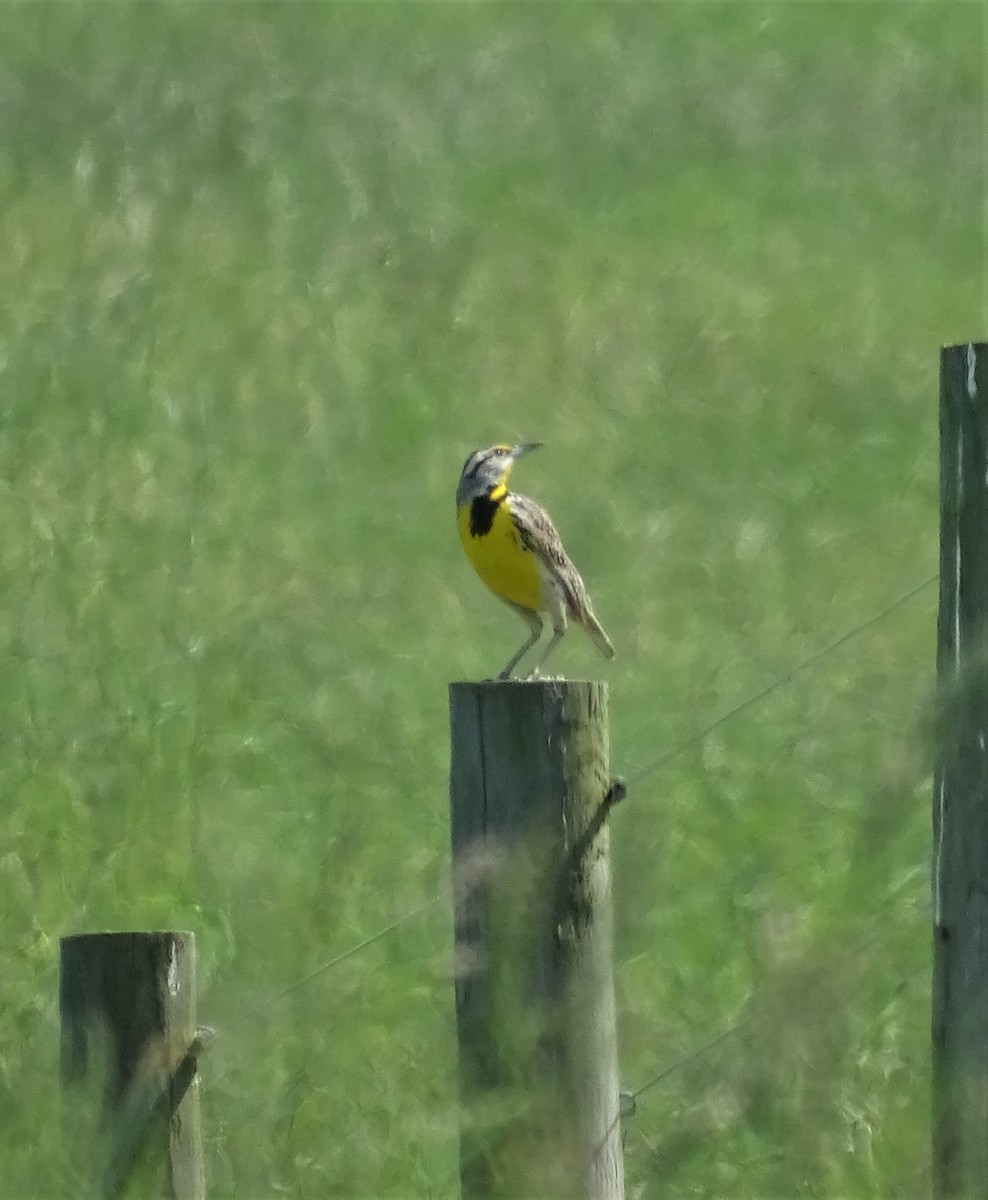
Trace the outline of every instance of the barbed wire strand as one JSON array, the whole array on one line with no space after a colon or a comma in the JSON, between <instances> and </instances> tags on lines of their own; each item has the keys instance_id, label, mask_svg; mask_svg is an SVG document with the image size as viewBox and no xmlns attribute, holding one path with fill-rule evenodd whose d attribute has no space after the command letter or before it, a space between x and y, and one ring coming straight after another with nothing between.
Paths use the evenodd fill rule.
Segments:
<instances>
[{"instance_id":1,"label":"barbed wire strand","mask_svg":"<svg viewBox=\"0 0 988 1200\"><path fill-rule=\"evenodd\" d=\"M440 892L426 901L403 914L376 932L324 962L303 976L274 994L251 1006L246 1015L259 1016L289 995L310 983L321 975L385 937L429 910L443 899L444 893Z\"/></svg>"},{"instance_id":2,"label":"barbed wire strand","mask_svg":"<svg viewBox=\"0 0 988 1200\"><path fill-rule=\"evenodd\" d=\"M718 1046L752 1025L756 1018L756 1014L748 1014L724 1029L718 1034L696 1046L635 1089L621 1091L618 1114L599 1144L598 1150L603 1147L614 1128L626 1118L636 1116L636 1102L639 1097L688 1064L703 1057ZM884 923L881 929L872 929L854 943L853 950L854 955L866 953L879 943L888 940L888 923ZM907 919L906 911L897 911L893 915L893 921L897 923ZM749 1006L757 1001L763 989L757 989L749 999ZM910 911L909 920L914 916ZM629 1110L625 1111L626 1106L630 1106Z\"/></svg>"},{"instance_id":3,"label":"barbed wire strand","mask_svg":"<svg viewBox=\"0 0 988 1200\"><path fill-rule=\"evenodd\" d=\"M634 1102L643 1094L666 1078L691 1062L704 1056L719 1045L738 1033L749 1024L750 1018L745 1018L728 1027L706 1042L694 1048L633 1091L626 1093L628 1099Z\"/></svg>"},{"instance_id":4,"label":"barbed wire strand","mask_svg":"<svg viewBox=\"0 0 988 1200\"><path fill-rule=\"evenodd\" d=\"M711 734L734 718L758 703L798 675L873 627L937 581L939 577L935 573L898 596L879 611L847 631L830 643L814 652L779 676L760 691L750 696L721 715L649 764L636 770L624 779L630 785L661 769L681 753L698 744Z\"/></svg>"},{"instance_id":5,"label":"barbed wire strand","mask_svg":"<svg viewBox=\"0 0 988 1200\"><path fill-rule=\"evenodd\" d=\"M932 575L903 592L877 612L805 658L758 692L750 696L721 715L645 767L634 772L626 782L635 782L660 769L679 754L700 742L734 718L757 704L798 675L875 626L937 581L939 575ZM248 1009L244 1016L260 1016L286 997L431 909L448 895L441 892L397 918L371 935L326 961L278 992ZM689 1051L632 1091L622 1093L622 1100L631 1105L629 1115L633 1115L637 1099L668 1077L736 1035L749 1025L751 1018L745 1017ZM620 1105L619 1110L598 1146L595 1155L600 1152L624 1114ZM643 1135L642 1140L652 1149Z\"/></svg>"},{"instance_id":6,"label":"barbed wire strand","mask_svg":"<svg viewBox=\"0 0 988 1200\"><path fill-rule=\"evenodd\" d=\"M751 1018L745 1017L707 1041L698 1045L633 1091L621 1090L618 1111L614 1118L595 1148L593 1158L597 1157L603 1149L614 1130L619 1126L624 1118L634 1116L637 1099L644 1093L691 1062L703 1057L719 1045L738 1033L749 1024ZM626 1105L630 1106L626 1113L625 1109Z\"/></svg>"},{"instance_id":7,"label":"barbed wire strand","mask_svg":"<svg viewBox=\"0 0 988 1200\"><path fill-rule=\"evenodd\" d=\"M765 687L733 707L646 766L635 771L624 781L629 784L636 782L659 770L681 753L699 743L734 718L755 705L798 675L871 628L937 581L938 575L934 574L899 595L878 612L853 627L825 646L817 650L782 674ZM440 902L444 894L439 893L354 945L318 966L291 984L250 1008L248 1014L259 1015L284 998L414 919ZM741 1028L738 1024L724 1032L663 1072L629 1096L632 1100L693 1058L701 1055Z\"/></svg>"}]
</instances>

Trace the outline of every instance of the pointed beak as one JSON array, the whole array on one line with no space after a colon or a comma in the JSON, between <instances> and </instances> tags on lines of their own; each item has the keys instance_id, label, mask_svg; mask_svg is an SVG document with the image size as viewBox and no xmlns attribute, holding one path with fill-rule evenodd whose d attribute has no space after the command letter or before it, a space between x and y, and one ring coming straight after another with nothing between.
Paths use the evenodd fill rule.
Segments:
<instances>
[{"instance_id":1,"label":"pointed beak","mask_svg":"<svg viewBox=\"0 0 988 1200\"><path fill-rule=\"evenodd\" d=\"M526 455L532 451L542 447L544 443L540 441L519 444L512 447L511 454L513 462Z\"/></svg>"}]
</instances>

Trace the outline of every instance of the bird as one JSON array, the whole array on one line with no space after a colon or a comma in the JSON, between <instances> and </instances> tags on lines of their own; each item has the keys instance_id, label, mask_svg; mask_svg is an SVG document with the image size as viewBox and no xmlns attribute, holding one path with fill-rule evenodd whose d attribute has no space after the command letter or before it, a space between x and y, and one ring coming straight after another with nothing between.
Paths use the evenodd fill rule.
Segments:
<instances>
[{"instance_id":1,"label":"bird","mask_svg":"<svg viewBox=\"0 0 988 1200\"><path fill-rule=\"evenodd\" d=\"M614 657L614 646L596 617L584 581L563 547L562 541L548 513L532 499L508 490L508 478L516 461L544 445L541 441L514 445L498 444L472 452L463 466L456 494L457 523L464 550L483 582L528 624L530 635L496 678L506 681L521 659L538 641L544 629L543 613L552 621L553 633L529 678L538 678L546 659L564 635L570 620L582 626L605 658Z\"/></svg>"}]
</instances>

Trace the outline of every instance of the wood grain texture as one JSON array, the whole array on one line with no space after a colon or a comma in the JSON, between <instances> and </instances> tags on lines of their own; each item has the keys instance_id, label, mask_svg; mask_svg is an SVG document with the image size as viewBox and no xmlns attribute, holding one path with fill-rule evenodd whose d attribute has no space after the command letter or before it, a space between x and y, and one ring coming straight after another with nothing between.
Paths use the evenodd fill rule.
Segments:
<instances>
[{"instance_id":1,"label":"wood grain texture","mask_svg":"<svg viewBox=\"0 0 988 1200\"><path fill-rule=\"evenodd\" d=\"M988 1199L988 639L988 346L951 346L942 351L940 407L940 589L937 647L939 714L933 805L933 883L934 927L932 1008L933 1102L933 1194L939 1198Z\"/></svg>"},{"instance_id":2,"label":"wood grain texture","mask_svg":"<svg viewBox=\"0 0 988 1200\"><path fill-rule=\"evenodd\" d=\"M89 1140L75 1155L79 1174L88 1176L79 1194L97 1194L105 1200L124 1195L164 1197L168 1200L203 1200L205 1191L197 1077L191 1048L195 1043L195 947L193 934L176 932L86 933L62 938L60 988L62 1075L67 1112L76 1131L89 1130Z\"/></svg>"},{"instance_id":3,"label":"wood grain texture","mask_svg":"<svg viewBox=\"0 0 988 1200\"><path fill-rule=\"evenodd\" d=\"M573 681L507 681L451 685L451 808L456 918L456 992L462 1110L461 1183L464 1200L530 1195L619 1200L623 1195L612 960L612 919L608 832L605 819L609 784L605 684Z\"/></svg>"}]
</instances>

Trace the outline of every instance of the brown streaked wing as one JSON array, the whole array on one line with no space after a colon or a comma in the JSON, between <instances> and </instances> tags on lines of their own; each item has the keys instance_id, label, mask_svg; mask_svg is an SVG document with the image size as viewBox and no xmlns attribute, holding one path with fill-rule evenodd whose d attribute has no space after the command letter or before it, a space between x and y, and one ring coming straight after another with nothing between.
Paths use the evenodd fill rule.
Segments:
<instances>
[{"instance_id":1,"label":"brown streaked wing","mask_svg":"<svg viewBox=\"0 0 988 1200\"><path fill-rule=\"evenodd\" d=\"M583 616L588 604L585 585L579 573L564 549L560 536L547 512L539 505L525 496L510 492L510 511L524 546L552 568L563 586L568 604L574 615Z\"/></svg>"}]
</instances>

